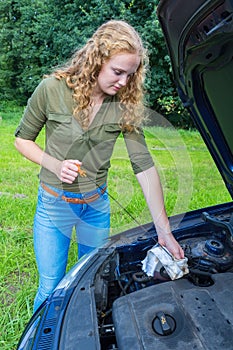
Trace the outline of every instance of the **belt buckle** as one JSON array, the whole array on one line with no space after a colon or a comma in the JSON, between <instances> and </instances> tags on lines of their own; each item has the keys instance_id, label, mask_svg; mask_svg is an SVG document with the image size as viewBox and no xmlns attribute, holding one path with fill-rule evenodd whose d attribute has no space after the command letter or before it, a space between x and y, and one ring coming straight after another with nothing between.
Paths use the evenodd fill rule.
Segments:
<instances>
[{"instance_id":1,"label":"belt buckle","mask_svg":"<svg viewBox=\"0 0 233 350\"><path fill-rule=\"evenodd\" d=\"M63 196L62 197L62 198L65 202L70 203L77 204L81 204L85 202L81 199L77 198L71 198Z\"/></svg>"}]
</instances>

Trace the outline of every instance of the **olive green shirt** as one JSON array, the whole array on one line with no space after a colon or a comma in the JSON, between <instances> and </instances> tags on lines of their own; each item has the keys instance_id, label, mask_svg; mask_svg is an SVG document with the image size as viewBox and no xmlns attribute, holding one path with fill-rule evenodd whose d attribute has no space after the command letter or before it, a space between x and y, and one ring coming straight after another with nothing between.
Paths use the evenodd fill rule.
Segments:
<instances>
[{"instance_id":1,"label":"olive green shirt","mask_svg":"<svg viewBox=\"0 0 233 350\"><path fill-rule=\"evenodd\" d=\"M54 157L60 160L71 159L77 159L82 162L82 168L87 172L87 177L78 176L73 184L67 184L60 181L55 174L42 167L39 176L41 181L45 182L55 187L64 189L75 193L91 191L98 186L103 185L107 180L108 169L110 168L110 161L115 143L121 132L124 138L134 173L136 174L149 168L154 164L146 145L144 135L142 129L137 132L122 132L119 123L121 112L116 96L109 96L105 99L88 130L83 130L79 123L73 115L74 103L72 96L72 91L66 84L65 79L59 80L54 77L50 77L43 80L37 87L29 100L23 116L19 125L15 133L16 136L24 139L35 141L42 128L45 126L46 133L45 152Z\"/></svg>"}]
</instances>

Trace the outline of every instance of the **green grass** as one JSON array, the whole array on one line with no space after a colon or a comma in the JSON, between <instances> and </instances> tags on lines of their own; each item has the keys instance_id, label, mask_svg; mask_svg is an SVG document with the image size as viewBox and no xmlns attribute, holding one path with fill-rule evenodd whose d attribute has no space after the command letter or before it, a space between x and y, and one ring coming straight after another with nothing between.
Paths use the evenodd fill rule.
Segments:
<instances>
[{"instance_id":1,"label":"green grass","mask_svg":"<svg viewBox=\"0 0 233 350\"><path fill-rule=\"evenodd\" d=\"M37 287L37 274L33 251L32 230L32 225L36 202L39 167L22 157L14 148L14 132L23 109L13 107L1 109L0 156L1 167L0 178L0 273L0 303L1 307L0 320L0 350L14 350L24 328L32 313L33 300ZM192 131L177 130L169 128L147 128L146 133L147 143L159 171L164 190L165 201L168 214L170 215L224 202L230 201L231 199L215 166L198 132ZM152 220L135 177L132 172L125 148L123 139L119 139L112 158L112 165L109 175L109 192L122 206L111 200L112 212L112 235L135 225L134 221L121 207L125 207L141 224ZM74 239L71 245L68 269L76 262L77 249ZM38 142L43 143L43 135Z\"/></svg>"}]
</instances>

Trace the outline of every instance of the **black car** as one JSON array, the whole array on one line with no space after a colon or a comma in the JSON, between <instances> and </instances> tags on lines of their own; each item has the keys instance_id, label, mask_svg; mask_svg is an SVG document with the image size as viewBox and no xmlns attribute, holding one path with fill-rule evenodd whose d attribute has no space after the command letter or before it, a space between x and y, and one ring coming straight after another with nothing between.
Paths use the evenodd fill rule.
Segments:
<instances>
[{"instance_id":1,"label":"black car","mask_svg":"<svg viewBox=\"0 0 233 350\"><path fill-rule=\"evenodd\" d=\"M18 350L89 350L100 349L141 350L188 349L233 350L233 303L232 299L233 281L233 203L226 203L190 212L184 215L171 217L170 221L174 234L182 246L188 259L189 273L180 279L171 280L163 268L157 278L148 277L142 270L142 261L150 249L155 245L157 238L154 226L150 223L127 231L115 236L102 248L95 251L81 259L65 277L53 293L33 316L23 334L18 346ZM195 122L223 178L230 195L233 196L233 108L231 104L233 100L233 0L161 0L158 9L158 16L165 38L172 64L174 76L180 98Z\"/></svg>"}]
</instances>

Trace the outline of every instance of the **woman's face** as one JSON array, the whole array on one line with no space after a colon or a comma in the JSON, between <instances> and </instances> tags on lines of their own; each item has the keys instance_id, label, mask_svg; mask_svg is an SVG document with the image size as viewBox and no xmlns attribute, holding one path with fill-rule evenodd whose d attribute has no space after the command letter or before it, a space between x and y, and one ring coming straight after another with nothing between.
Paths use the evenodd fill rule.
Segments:
<instances>
[{"instance_id":1,"label":"woman's face","mask_svg":"<svg viewBox=\"0 0 233 350\"><path fill-rule=\"evenodd\" d=\"M94 93L100 94L115 95L120 89L126 85L131 75L133 75L137 70L139 66L140 62L140 58L137 54L127 53L121 53L115 55L111 58L105 63L103 65L100 71L99 75L97 79L97 85Z\"/></svg>"}]
</instances>

